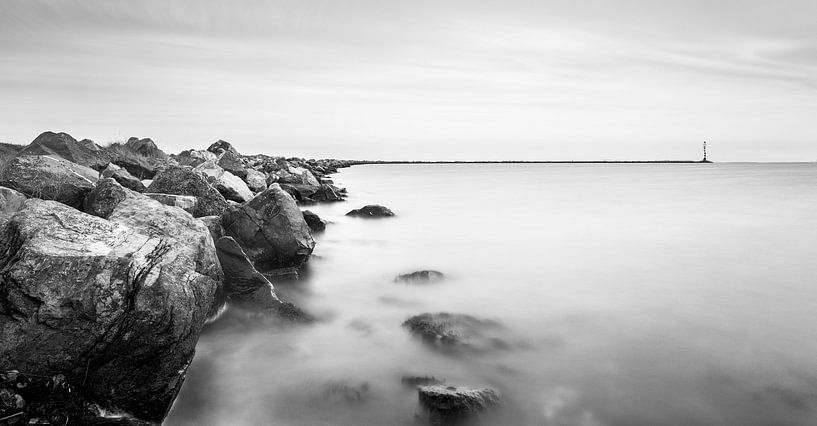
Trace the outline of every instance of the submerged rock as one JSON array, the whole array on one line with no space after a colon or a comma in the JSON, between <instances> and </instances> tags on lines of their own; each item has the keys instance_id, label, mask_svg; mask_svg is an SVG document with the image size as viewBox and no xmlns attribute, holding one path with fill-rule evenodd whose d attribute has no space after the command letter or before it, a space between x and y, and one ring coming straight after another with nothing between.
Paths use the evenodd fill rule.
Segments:
<instances>
[{"instance_id":1,"label":"submerged rock","mask_svg":"<svg viewBox=\"0 0 817 426\"><path fill-rule=\"evenodd\" d=\"M80 208L86 194L94 188L94 184L98 178L98 172L87 167L76 164L61 158L43 155L41 156L19 156L12 159L0 170L0 185L13 189L32 197L47 200L54 200L72 207Z\"/></svg>"},{"instance_id":2,"label":"submerged rock","mask_svg":"<svg viewBox=\"0 0 817 426\"><path fill-rule=\"evenodd\" d=\"M302 214L292 197L282 190L279 185L274 184L246 203L224 214L222 220L226 235L231 236L237 241L257 268L263 272L275 269L299 266L306 262L314 247L315 243Z\"/></svg>"},{"instance_id":3,"label":"submerged rock","mask_svg":"<svg viewBox=\"0 0 817 426\"><path fill-rule=\"evenodd\" d=\"M433 376L421 376L409 375L401 377L401 384L408 387L412 387L433 385L437 385L445 383L445 380L437 378Z\"/></svg>"},{"instance_id":4,"label":"submerged rock","mask_svg":"<svg viewBox=\"0 0 817 426\"><path fill-rule=\"evenodd\" d=\"M344 403L359 404L367 401L370 396L370 387L368 383L329 382L324 385L323 396L326 401L333 403Z\"/></svg>"},{"instance_id":5,"label":"submerged rock","mask_svg":"<svg viewBox=\"0 0 817 426\"><path fill-rule=\"evenodd\" d=\"M394 280L395 282L406 283L429 283L441 281L445 278L444 274L438 271L432 270L422 270L410 273L398 275Z\"/></svg>"},{"instance_id":6,"label":"submerged rock","mask_svg":"<svg viewBox=\"0 0 817 426\"><path fill-rule=\"evenodd\" d=\"M139 192L145 192L146 188L142 181L132 175L125 169L111 162L108 166L99 173L102 178L112 178L126 188Z\"/></svg>"},{"instance_id":7,"label":"submerged rock","mask_svg":"<svg viewBox=\"0 0 817 426\"><path fill-rule=\"evenodd\" d=\"M466 419L500 405L502 396L496 391L489 388L475 388L435 385L419 386L418 391L419 400L423 408L427 410L432 424L446 424Z\"/></svg>"},{"instance_id":8,"label":"submerged rock","mask_svg":"<svg viewBox=\"0 0 817 426\"><path fill-rule=\"evenodd\" d=\"M312 232L314 233L321 232L325 231L326 226L326 222L317 215L309 210L303 210L303 215L304 219Z\"/></svg>"},{"instance_id":9,"label":"submerged rock","mask_svg":"<svg viewBox=\"0 0 817 426\"><path fill-rule=\"evenodd\" d=\"M358 209L352 210L346 214L346 216L363 217L367 218L384 217L390 217L395 215L391 210L386 207L379 205L368 205Z\"/></svg>"},{"instance_id":10,"label":"submerged rock","mask_svg":"<svg viewBox=\"0 0 817 426\"><path fill-rule=\"evenodd\" d=\"M221 193L208 183L205 175L185 166L169 166L156 175L147 192L195 196L198 200L193 213L195 217L215 215L221 215L230 207Z\"/></svg>"},{"instance_id":11,"label":"submerged rock","mask_svg":"<svg viewBox=\"0 0 817 426\"><path fill-rule=\"evenodd\" d=\"M100 217L84 213L55 202L30 199L6 224L2 231L0 263L0 365L11 366L27 372L60 372L72 383L83 384L83 394L102 406L126 411L144 419L158 422L162 420L179 390L221 277L221 273L212 240L206 227L187 213L164 205L123 187L111 179L104 179L88 197L86 208Z\"/></svg>"},{"instance_id":12,"label":"submerged rock","mask_svg":"<svg viewBox=\"0 0 817 426\"><path fill-rule=\"evenodd\" d=\"M449 351L465 351L482 352L506 348L510 346L505 341L507 330L497 321L481 319L469 315L442 313L425 313L411 317L402 324L413 334L422 338L424 342L428 343L434 348Z\"/></svg>"}]
</instances>

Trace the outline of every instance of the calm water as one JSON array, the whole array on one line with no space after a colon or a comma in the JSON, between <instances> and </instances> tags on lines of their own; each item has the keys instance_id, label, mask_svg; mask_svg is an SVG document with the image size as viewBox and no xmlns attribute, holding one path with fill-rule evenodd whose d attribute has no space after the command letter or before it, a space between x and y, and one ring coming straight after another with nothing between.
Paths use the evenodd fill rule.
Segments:
<instances>
[{"instance_id":1,"label":"calm water","mask_svg":"<svg viewBox=\"0 0 817 426\"><path fill-rule=\"evenodd\" d=\"M319 238L306 280L277 286L280 294L323 319L315 325L294 327L255 325L226 316L212 325L201 338L186 384L166 424L173 425L271 424L278 425L412 425L418 408L416 392L399 383L404 374L430 374L457 385L494 387L503 393L507 405L483 423L507 425L817 425L817 164L714 164L710 165L393 165L352 167L333 177L350 191L348 202L309 208L333 222ZM462 356L440 353L410 337L400 324L414 314L441 311L465 313L502 322L507 348ZM405 286L392 281L396 274L430 267L448 274L448 281L426 286ZM344 212L371 202L390 206L399 216L384 220L346 219Z\"/></svg>"}]
</instances>

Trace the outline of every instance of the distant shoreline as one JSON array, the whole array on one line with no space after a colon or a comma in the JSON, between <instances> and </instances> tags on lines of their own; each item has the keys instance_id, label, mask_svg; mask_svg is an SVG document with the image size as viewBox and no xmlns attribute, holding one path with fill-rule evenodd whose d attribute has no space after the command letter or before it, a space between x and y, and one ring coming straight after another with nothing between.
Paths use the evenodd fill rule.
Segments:
<instances>
[{"instance_id":1,"label":"distant shoreline","mask_svg":"<svg viewBox=\"0 0 817 426\"><path fill-rule=\"evenodd\" d=\"M353 165L390 164L711 164L711 161L691 160L643 160L639 161L607 160L560 161L530 161L518 160L496 161L396 161L374 160L352 160L349 162Z\"/></svg>"}]
</instances>

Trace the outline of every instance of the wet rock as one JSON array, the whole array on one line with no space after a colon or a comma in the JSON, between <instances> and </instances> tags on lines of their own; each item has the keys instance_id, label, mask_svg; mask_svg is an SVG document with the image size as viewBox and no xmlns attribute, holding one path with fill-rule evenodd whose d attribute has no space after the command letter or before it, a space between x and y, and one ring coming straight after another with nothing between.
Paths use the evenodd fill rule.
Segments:
<instances>
[{"instance_id":1,"label":"wet rock","mask_svg":"<svg viewBox=\"0 0 817 426\"><path fill-rule=\"evenodd\" d=\"M348 216L361 217L368 218L387 217L396 216L390 209L381 205L368 205L358 209L353 210L345 214Z\"/></svg>"},{"instance_id":2,"label":"wet rock","mask_svg":"<svg viewBox=\"0 0 817 426\"><path fill-rule=\"evenodd\" d=\"M207 179L203 173L195 171L191 167L181 166L169 166L156 175L147 192L180 195L188 195L197 197L197 203L193 215L197 217L215 215L221 215L230 207L221 193L208 183Z\"/></svg>"},{"instance_id":3,"label":"wet rock","mask_svg":"<svg viewBox=\"0 0 817 426\"><path fill-rule=\"evenodd\" d=\"M251 190L256 193L265 190L267 186L266 180L266 176L263 172L257 171L253 169L247 169L247 175L246 173L245 181L250 189Z\"/></svg>"},{"instance_id":4,"label":"wet rock","mask_svg":"<svg viewBox=\"0 0 817 426\"><path fill-rule=\"evenodd\" d=\"M333 185L324 183L310 196L313 200L321 202L333 202L342 201L345 199L343 197Z\"/></svg>"},{"instance_id":5,"label":"wet rock","mask_svg":"<svg viewBox=\"0 0 817 426\"><path fill-rule=\"evenodd\" d=\"M484 352L509 348L505 340L507 331L503 326L496 321L481 319L469 315L444 313L425 313L411 317L402 324L413 334L421 338L433 348L449 352L469 351L474 352Z\"/></svg>"},{"instance_id":6,"label":"wet rock","mask_svg":"<svg viewBox=\"0 0 817 426\"><path fill-rule=\"evenodd\" d=\"M225 234L234 238L240 245L257 268L263 272L280 268L301 266L307 260L315 244L302 214L292 197L282 190L279 185L274 184L239 207L225 213L222 218Z\"/></svg>"},{"instance_id":7,"label":"wet rock","mask_svg":"<svg viewBox=\"0 0 817 426\"><path fill-rule=\"evenodd\" d=\"M44 156L18 156L10 160L0 171L0 185L20 192L30 197L57 201L76 208L81 208L82 202L86 194L93 188L99 173L87 167L76 164L61 158L42 155Z\"/></svg>"},{"instance_id":8,"label":"wet rock","mask_svg":"<svg viewBox=\"0 0 817 426\"><path fill-rule=\"evenodd\" d=\"M443 273L433 270L422 270L410 273L398 275L394 280L394 281L399 283L416 284L432 283L444 280L445 277Z\"/></svg>"},{"instance_id":9,"label":"wet rock","mask_svg":"<svg viewBox=\"0 0 817 426\"><path fill-rule=\"evenodd\" d=\"M30 144L18 153L18 156L44 155L61 158L70 162L97 170L102 170L111 161L111 157L105 150L89 140L78 141L66 133L56 133L48 131L41 134Z\"/></svg>"},{"instance_id":10,"label":"wet rock","mask_svg":"<svg viewBox=\"0 0 817 426\"><path fill-rule=\"evenodd\" d=\"M313 233L321 232L325 231L326 226L326 222L317 215L309 210L305 210L302 212L305 221L310 229Z\"/></svg>"},{"instance_id":11,"label":"wet rock","mask_svg":"<svg viewBox=\"0 0 817 426\"><path fill-rule=\"evenodd\" d=\"M358 404L366 402L370 396L370 387L368 383L329 382L324 386L323 395L324 399L332 403L345 403Z\"/></svg>"},{"instance_id":12,"label":"wet rock","mask_svg":"<svg viewBox=\"0 0 817 426\"><path fill-rule=\"evenodd\" d=\"M111 179L105 179L89 194L86 207L98 217L72 209L55 202L32 199L5 224L0 241L0 340L3 344L0 365L11 366L27 372L61 372L69 382L84 384L83 393L104 407L117 407L147 420L162 421L179 389L222 275L207 227L182 210L168 207L123 187Z\"/></svg>"},{"instance_id":13,"label":"wet rock","mask_svg":"<svg viewBox=\"0 0 817 426\"><path fill-rule=\"evenodd\" d=\"M195 167L195 171L201 172L207 176L209 181L227 200L231 200L240 203L247 201L253 197L253 193L243 180L211 161L208 161Z\"/></svg>"},{"instance_id":14,"label":"wet rock","mask_svg":"<svg viewBox=\"0 0 817 426\"><path fill-rule=\"evenodd\" d=\"M257 271L237 242L232 237L221 237L216 243L217 254L225 276L224 283L224 294L230 303L245 309L270 315L281 315L285 319L303 322L310 320L309 316L293 305L282 302L275 294L273 285L264 275Z\"/></svg>"},{"instance_id":15,"label":"wet rock","mask_svg":"<svg viewBox=\"0 0 817 426\"><path fill-rule=\"evenodd\" d=\"M432 424L446 424L466 419L500 405L502 396L496 391L489 388L475 388L435 385L418 387L419 403L427 410Z\"/></svg>"},{"instance_id":16,"label":"wet rock","mask_svg":"<svg viewBox=\"0 0 817 426\"><path fill-rule=\"evenodd\" d=\"M144 195L165 205L177 207L191 214L195 214L197 210L198 199L196 197L187 195L180 195L157 193L146 193Z\"/></svg>"},{"instance_id":17,"label":"wet rock","mask_svg":"<svg viewBox=\"0 0 817 426\"><path fill-rule=\"evenodd\" d=\"M146 190L146 186L138 179L132 175L125 169L113 163L109 163L106 168L101 171L100 176L104 178L112 178L114 179L123 186L129 189L139 192L143 192Z\"/></svg>"}]
</instances>

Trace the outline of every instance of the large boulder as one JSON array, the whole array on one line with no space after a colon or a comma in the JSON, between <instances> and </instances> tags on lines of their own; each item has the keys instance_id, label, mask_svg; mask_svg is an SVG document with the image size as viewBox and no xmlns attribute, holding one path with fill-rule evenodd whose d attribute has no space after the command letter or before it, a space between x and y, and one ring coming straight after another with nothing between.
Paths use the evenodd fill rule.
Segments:
<instances>
[{"instance_id":1,"label":"large boulder","mask_svg":"<svg viewBox=\"0 0 817 426\"><path fill-rule=\"evenodd\" d=\"M99 173L102 178L112 178L126 188L139 192L144 192L146 188L142 181L132 175L125 169L113 163L111 163Z\"/></svg>"},{"instance_id":2,"label":"large boulder","mask_svg":"<svg viewBox=\"0 0 817 426\"><path fill-rule=\"evenodd\" d=\"M67 133L56 133L48 131L41 134L30 144L17 154L21 156L44 155L58 157L80 165L92 168L96 170L101 170L110 162L111 157L107 152L92 141L86 139L79 142Z\"/></svg>"},{"instance_id":3,"label":"large boulder","mask_svg":"<svg viewBox=\"0 0 817 426\"><path fill-rule=\"evenodd\" d=\"M244 179L250 189L255 193L260 192L267 188L266 175L262 172L252 169L247 169L247 173Z\"/></svg>"},{"instance_id":4,"label":"large boulder","mask_svg":"<svg viewBox=\"0 0 817 426\"><path fill-rule=\"evenodd\" d=\"M132 137L123 145L127 148L136 153L145 157L164 159L168 158L168 155L158 147L152 139L148 138L144 138L140 139L136 137Z\"/></svg>"},{"instance_id":5,"label":"large boulder","mask_svg":"<svg viewBox=\"0 0 817 426\"><path fill-rule=\"evenodd\" d=\"M211 152L217 155L220 155L226 152L229 152L233 154L238 155L237 150L228 142L220 139L212 144L208 147L207 151Z\"/></svg>"},{"instance_id":6,"label":"large boulder","mask_svg":"<svg viewBox=\"0 0 817 426\"><path fill-rule=\"evenodd\" d=\"M308 227L300 210L291 196L281 189L279 185L274 184L243 205L224 214L222 220L226 235L231 236L240 244L257 268L264 271L301 265L307 260L315 244Z\"/></svg>"},{"instance_id":7,"label":"large boulder","mask_svg":"<svg viewBox=\"0 0 817 426\"><path fill-rule=\"evenodd\" d=\"M197 197L197 203L193 215L196 217L222 214L229 208L229 204L219 191L209 184L204 174L185 166L169 166L156 175L147 190L148 192L181 195L189 195Z\"/></svg>"},{"instance_id":8,"label":"large boulder","mask_svg":"<svg viewBox=\"0 0 817 426\"><path fill-rule=\"evenodd\" d=\"M32 155L30 156L19 156L12 159L0 170L0 185L13 189L32 197L48 200L54 200L79 209L85 196L93 188L98 176L98 172L94 170L57 157L41 155Z\"/></svg>"},{"instance_id":9,"label":"large boulder","mask_svg":"<svg viewBox=\"0 0 817 426\"><path fill-rule=\"evenodd\" d=\"M239 156L233 152L227 151L222 154L219 158L217 164L224 169L237 176L243 179L247 177L247 171L246 167Z\"/></svg>"},{"instance_id":10,"label":"large boulder","mask_svg":"<svg viewBox=\"0 0 817 426\"><path fill-rule=\"evenodd\" d=\"M332 202L343 201L344 199L342 195L339 191L339 189L330 184L322 183L319 188L309 197L316 201L323 202Z\"/></svg>"},{"instance_id":11,"label":"large boulder","mask_svg":"<svg viewBox=\"0 0 817 426\"><path fill-rule=\"evenodd\" d=\"M195 167L194 170L199 171L206 175L213 186L228 200L232 200L241 203L249 200L253 197L253 193L249 188L245 182L238 177L211 161L208 161Z\"/></svg>"},{"instance_id":12,"label":"large boulder","mask_svg":"<svg viewBox=\"0 0 817 426\"><path fill-rule=\"evenodd\" d=\"M99 217L72 209L55 202L31 199L11 218L2 231L0 268L0 366L12 366L22 371L63 374L69 382L83 385L81 391L103 407L128 412L142 419L161 422L180 388L221 277L221 272L209 232L201 222L181 210L168 207L121 186L111 179L104 179L88 197L85 208Z\"/></svg>"},{"instance_id":13,"label":"large boulder","mask_svg":"<svg viewBox=\"0 0 817 426\"><path fill-rule=\"evenodd\" d=\"M348 216L368 218L390 217L396 215L389 209L381 205L368 205L358 209L352 210L345 215Z\"/></svg>"},{"instance_id":14,"label":"large boulder","mask_svg":"<svg viewBox=\"0 0 817 426\"><path fill-rule=\"evenodd\" d=\"M152 179L158 171L169 164L174 162L166 156L146 156L135 150L140 148L139 145L131 144L113 143L106 147L106 151L112 156L111 162L125 169L134 176L140 179Z\"/></svg>"},{"instance_id":15,"label":"large boulder","mask_svg":"<svg viewBox=\"0 0 817 426\"><path fill-rule=\"evenodd\" d=\"M428 411L431 424L437 425L450 424L457 424L473 416L500 405L502 396L496 391L489 388L474 388L437 385L418 386L418 394L419 400L424 409Z\"/></svg>"},{"instance_id":16,"label":"large boulder","mask_svg":"<svg viewBox=\"0 0 817 426\"><path fill-rule=\"evenodd\" d=\"M308 321L310 317L290 303L281 301L275 294L273 285L264 275L257 271L239 244L231 237L227 236L219 239L216 243L217 254L225 276L223 288L223 293L231 305L254 312L296 321Z\"/></svg>"}]
</instances>

